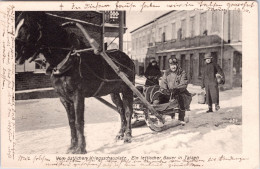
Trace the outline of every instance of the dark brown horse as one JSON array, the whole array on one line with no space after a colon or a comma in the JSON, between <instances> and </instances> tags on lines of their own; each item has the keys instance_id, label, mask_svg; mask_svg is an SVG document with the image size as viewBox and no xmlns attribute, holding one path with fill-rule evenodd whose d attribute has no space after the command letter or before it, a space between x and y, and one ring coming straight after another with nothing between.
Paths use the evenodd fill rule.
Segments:
<instances>
[{"instance_id":1,"label":"dark brown horse","mask_svg":"<svg viewBox=\"0 0 260 169\"><path fill-rule=\"evenodd\" d=\"M86 147L84 132L84 97L97 97L109 94L111 95L112 100L116 105L121 118L121 127L116 139L124 139L124 142L131 142L131 122L133 97L133 93L130 89L119 77L105 61L100 55L95 55L93 51L90 51L74 55L73 50L86 48L85 44L62 27L48 18L48 17L52 17L43 12L22 12L16 20L16 38L15 40L16 60L19 64L23 64L27 60L36 56L40 53L42 53L50 65L49 69L51 72L51 79L53 86L60 97L60 99L66 110L71 131L71 144L68 150L68 153L86 153L85 147ZM134 70L134 65L130 58L123 52L117 50L115 51L107 52L110 58L117 64L121 71L125 73L129 80L134 83L134 79L135 75ZM120 93L122 93L122 98L121 100Z\"/></svg>"}]
</instances>

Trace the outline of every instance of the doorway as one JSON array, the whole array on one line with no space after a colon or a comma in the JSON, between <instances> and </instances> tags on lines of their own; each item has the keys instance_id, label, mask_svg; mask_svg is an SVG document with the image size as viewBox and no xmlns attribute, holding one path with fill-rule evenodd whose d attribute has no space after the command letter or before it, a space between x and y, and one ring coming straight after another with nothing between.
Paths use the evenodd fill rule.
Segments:
<instances>
[{"instance_id":1,"label":"doorway","mask_svg":"<svg viewBox=\"0 0 260 169\"><path fill-rule=\"evenodd\" d=\"M185 54L182 54L181 57L181 63L180 64L182 69L186 72L187 72L186 67L186 65Z\"/></svg>"},{"instance_id":2,"label":"doorway","mask_svg":"<svg viewBox=\"0 0 260 169\"><path fill-rule=\"evenodd\" d=\"M189 78L190 83L193 83L193 77L194 67L193 63L194 65L193 61L194 62L193 54L190 54L190 65Z\"/></svg>"},{"instance_id":3,"label":"doorway","mask_svg":"<svg viewBox=\"0 0 260 169\"><path fill-rule=\"evenodd\" d=\"M236 51L235 51L233 55L233 71L232 69L233 73L233 82L232 86L235 87L242 87L242 54L240 52Z\"/></svg>"}]
</instances>

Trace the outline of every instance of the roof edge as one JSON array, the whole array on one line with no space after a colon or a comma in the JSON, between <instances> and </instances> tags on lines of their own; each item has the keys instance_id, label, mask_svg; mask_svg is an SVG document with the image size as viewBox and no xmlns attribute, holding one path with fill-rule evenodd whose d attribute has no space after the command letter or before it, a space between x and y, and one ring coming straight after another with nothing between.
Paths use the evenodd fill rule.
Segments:
<instances>
[{"instance_id":1,"label":"roof edge","mask_svg":"<svg viewBox=\"0 0 260 169\"><path fill-rule=\"evenodd\" d=\"M151 21L141 26L140 26L137 28L131 31L130 33L133 33L138 30L150 24L163 17L177 10L173 10L168 12L164 14L163 14Z\"/></svg>"}]
</instances>

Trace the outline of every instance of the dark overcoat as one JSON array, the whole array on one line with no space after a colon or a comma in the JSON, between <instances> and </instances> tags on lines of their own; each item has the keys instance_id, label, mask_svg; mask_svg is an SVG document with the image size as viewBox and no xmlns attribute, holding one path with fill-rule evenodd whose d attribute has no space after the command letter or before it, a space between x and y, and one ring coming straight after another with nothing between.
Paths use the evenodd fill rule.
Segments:
<instances>
[{"instance_id":1,"label":"dark overcoat","mask_svg":"<svg viewBox=\"0 0 260 169\"><path fill-rule=\"evenodd\" d=\"M219 90L217 81L216 76L217 73L224 77L225 77L223 72L219 65L212 62L207 64L205 64L203 68L202 79L202 85L203 89L205 86L206 94L206 103L211 105L212 104L219 104Z\"/></svg>"},{"instance_id":2,"label":"dark overcoat","mask_svg":"<svg viewBox=\"0 0 260 169\"><path fill-rule=\"evenodd\" d=\"M146 86L150 86L159 85L159 79L161 76L161 72L157 64L153 66L152 63L149 63L149 64L145 72L145 74L144 74L147 79L145 83Z\"/></svg>"}]
</instances>

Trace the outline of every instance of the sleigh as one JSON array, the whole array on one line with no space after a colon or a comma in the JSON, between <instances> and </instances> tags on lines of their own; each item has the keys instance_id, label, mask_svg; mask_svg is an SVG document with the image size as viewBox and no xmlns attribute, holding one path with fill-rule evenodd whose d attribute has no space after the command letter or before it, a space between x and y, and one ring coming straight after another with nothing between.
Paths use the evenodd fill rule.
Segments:
<instances>
[{"instance_id":1,"label":"sleigh","mask_svg":"<svg viewBox=\"0 0 260 169\"><path fill-rule=\"evenodd\" d=\"M147 92L145 94L140 92L119 68L107 54L105 51L100 51L100 48L98 44L88 33L80 23L74 22L68 22L63 24L63 26L70 26L72 25L78 27L82 32L85 37L88 41L91 46L91 49L95 51L93 53L101 55L108 64L116 73L128 86L132 90L134 94L137 98L134 100L133 109L134 110L132 118L132 123L133 127L141 125L145 122L150 129L154 131L159 132L167 129L172 127L180 125L180 121L173 119L168 120L167 116L171 116L179 111L179 105L177 100L171 100L167 103L159 105L152 105L150 100L148 99ZM112 105L104 99L97 97L97 99L106 105L115 110L116 110L116 107Z\"/></svg>"},{"instance_id":2,"label":"sleigh","mask_svg":"<svg viewBox=\"0 0 260 169\"><path fill-rule=\"evenodd\" d=\"M146 99L152 106L163 118L165 122L163 125L154 114L147 109L141 100L137 97L134 99L133 108L134 110L132 120L132 125L133 127L137 127L145 124L146 123L149 128L154 131L159 132L167 129L171 127L174 127L180 125L180 121L176 119L176 114L178 115L180 109L178 100L171 98L167 101L165 103L157 104L153 104L154 100L158 97L158 95L162 94L159 86L153 86L146 88L143 86L137 86L137 88L143 95ZM185 118L185 122L187 122L190 120L187 118Z\"/></svg>"}]
</instances>

